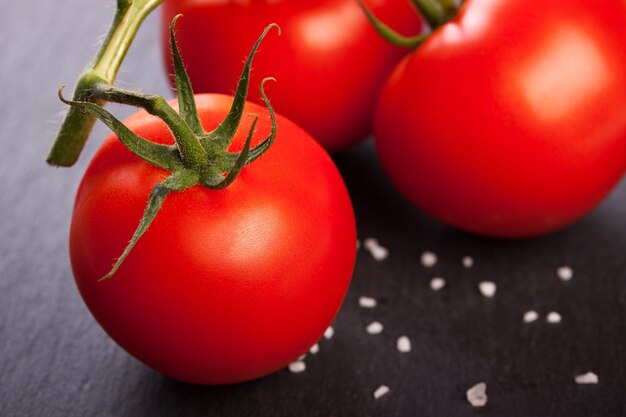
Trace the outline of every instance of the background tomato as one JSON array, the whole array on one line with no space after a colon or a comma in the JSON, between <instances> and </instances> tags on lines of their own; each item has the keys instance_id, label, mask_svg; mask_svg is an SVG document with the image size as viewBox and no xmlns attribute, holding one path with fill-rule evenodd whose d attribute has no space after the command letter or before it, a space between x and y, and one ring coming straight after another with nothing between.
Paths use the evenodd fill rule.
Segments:
<instances>
[{"instance_id":1,"label":"background tomato","mask_svg":"<svg viewBox=\"0 0 626 417\"><path fill-rule=\"evenodd\" d=\"M71 260L78 288L92 313L109 335L131 354L162 373L184 381L199 383L230 383L259 377L283 367L303 353L319 339L336 314L348 287L355 259L355 222L350 200L342 180L331 159L303 130L282 117L278 117L279 132L274 144L260 159L245 167L233 184L224 190L212 191L201 186L169 195L150 228L140 240L112 279L96 283L111 267L112 262L122 251L137 226L152 188L167 176L166 172L141 160L124 148L115 136L110 136L97 153L86 172L76 198L70 237ZM197 96L198 111L205 129L213 129L227 114L232 98L220 95ZM125 123L140 136L161 143L171 143L171 136L163 122L140 111ZM271 125L265 107L247 103L246 113L252 112L260 115L255 142L269 134ZM244 125L233 141L232 151L241 149L247 129Z\"/></svg>"},{"instance_id":2,"label":"background tomato","mask_svg":"<svg viewBox=\"0 0 626 417\"><path fill-rule=\"evenodd\" d=\"M626 1L609 0L599 3L582 0L544 1L540 0L512 1L468 0L456 18L436 31L431 38L398 66L384 87L377 108L375 132L377 148L384 166L393 181L410 200L430 215L452 225L477 233L505 237L525 237L550 232L571 223L592 209L622 177L626 161Z\"/></svg>"},{"instance_id":3,"label":"background tomato","mask_svg":"<svg viewBox=\"0 0 626 417\"><path fill-rule=\"evenodd\" d=\"M242 58L248 54L250 46L265 26L272 22L278 23L284 33L279 41L264 45L255 62L251 83L256 86L260 80L254 74L272 75L279 81L273 89L272 102L278 112L291 119L307 130L327 149L332 151L345 148L365 138L370 132L376 97L386 77L406 51L388 44L376 34L355 0L299 0L267 1L255 0L243 2L204 0L167 0L162 9L162 42L168 70L172 68L168 40L168 27L173 17L180 12L185 16L177 24L177 40L189 72L195 91L230 93L241 67ZM411 35L420 32L420 21L407 1L379 0L367 2L373 11L399 31ZM250 97L254 101L261 102L260 97Z\"/></svg>"}]
</instances>

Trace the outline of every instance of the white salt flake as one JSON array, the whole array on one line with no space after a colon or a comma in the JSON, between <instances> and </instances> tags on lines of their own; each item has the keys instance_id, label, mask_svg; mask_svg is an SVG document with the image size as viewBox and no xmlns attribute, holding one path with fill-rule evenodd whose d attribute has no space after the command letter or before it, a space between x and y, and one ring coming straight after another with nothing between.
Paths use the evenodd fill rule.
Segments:
<instances>
[{"instance_id":1,"label":"white salt flake","mask_svg":"<svg viewBox=\"0 0 626 417\"><path fill-rule=\"evenodd\" d=\"M298 357L297 361L302 361L306 358L307 354L305 353L303 354L299 357Z\"/></svg>"},{"instance_id":2,"label":"white salt flake","mask_svg":"<svg viewBox=\"0 0 626 417\"><path fill-rule=\"evenodd\" d=\"M562 266L557 269L557 276L558 276L560 280L565 282L570 281L573 277L573 270L571 267L567 266Z\"/></svg>"},{"instance_id":3,"label":"white salt flake","mask_svg":"<svg viewBox=\"0 0 626 417\"><path fill-rule=\"evenodd\" d=\"M365 308L375 308L377 305L377 300L373 298L369 297L363 296L359 298L359 306Z\"/></svg>"},{"instance_id":4,"label":"white salt flake","mask_svg":"<svg viewBox=\"0 0 626 417\"><path fill-rule=\"evenodd\" d=\"M497 289L497 287L495 283L491 281L482 281L484 282L480 282L478 286L480 291L482 295L488 298L491 298L495 296Z\"/></svg>"},{"instance_id":5,"label":"white salt flake","mask_svg":"<svg viewBox=\"0 0 626 417\"><path fill-rule=\"evenodd\" d=\"M528 310L530 311L525 312L523 316L523 322L526 323L530 323L536 321L539 317L538 313L537 312L533 310Z\"/></svg>"},{"instance_id":6,"label":"white salt flake","mask_svg":"<svg viewBox=\"0 0 626 417\"><path fill-rule=\"evenodd\" d=\"M378 399L387 394L390 392L390 388L389 387L385 385L381 385L374 391L373 395L375 399Z\"/></svg>"},{"instance_id":7,"label":"white salt flake","mask_svg":"<svg viewBox=\"0 0 626 417\"><path fill-rule=\"evenodd\" d=\"M331 339L332 338L334 334L334 330L332 326L329 326L324 333L324 337L327 339Z\"/></svg>"},{"instance_id":8,"label":"white salt flake","mask_svg":"<svg viewBox=\"0 0 626 417\"><path fill-rule=\"evenodd\" d=\"M315 343L309 350L310 353L312 354L316 354L318 353L320 348L318 343Z\"/></svg>"},{"instance_id":9,"label":"white salt flake","mask_svg":"<svg viewBox=\"0 0 626 417\"><path fill-rule=\"evenodd\" d=\"M443 278L439 277L435 277L431 279L430 284L430 288L434 291L438 291L444 288L446 284L446 282Z\"/></svg>"},{"instance_id":10,"label":"white salt flake","mask_svg":"<svg viewBox=\"0 0 626 417\"><path fill-rule=\"evenodd\" d=\"M370 253L373 258L378 261L381 261L387 258L389 254L389 250L381 245L379 243L377 239L373 238L365 238L363 245Z\"/></svg>"},{"instance_id":11,"label":"white salt flake","mask_svg":"<svg viewBox=\"0 0 626 417\"><path fill-rule=\"evenodd\" d=\"M547 322L552 324L556 324L561 322L562 318L562 316L557 312L551 311L553 312L549 312L546 318Z\"/></svg>"},{"instance_id":12,"label":"white salt flake","mask_svg":"<svg viewBox=\"0 0 626 417\"><path fill-rule=\"evenodd\" d=\"M587 372L587 373L575 376L575 382L578 384L598 384L599 380L598 375L592 372Z\"/></svg>"},{"instance_id":13,"label":"white salt flake","mask_svg":"<svg viewBox=\"0 0 626 417\"><path fill-rule=\"evenodd\" d=\"M424 267L432 267L436 264L438 260L436 254L430 251L426 251L421 254L421 262Z\"/></svg>"},{"instance_id":14,"label":"white salt flake","mask_svg":"<svg viewBox=\"0 0 626 417\"><path fill-rule=\"evenodd\" d=\"M379 322L377 321L373 321L375 322L370 323L366 328L367 333L374 335L376 334L380 334L383 330L384 329L383 325Z\"/></svg>"},{"instance_id":15,"label":"white salt flake","mask_svg":"<svg viewBox=\"0 0 626 417\"><path fill-rule=\"evenodd\" d=\"M462 259L462 265L466 268L471 268L474 264L474 259L470 256L464 256Z\"/></svg>"},{"instance_id":16,"label":"white salt flake","mask_svg":"<svg viewBox=\"0 0 626 417\"><path fill-rule=\"evenodd\" d=\"M487 395L486 391L487 385L483 382L481 382L468 389L466 393L466 397L468 402L474 407L484 407L487 403Z\"/></svg>"},{"instance_id":17,"label":"white salt flake","mask_svg":"<svg viewBox=\"0 0 626 417\"><path fill-rule=\"evenodd\" d=\"M293 373L300 373L306 370L306 366L305 362L301 361L295 361L289 365L289 371Z\"/></svg>"},{"instance_id":18,"label":"white salt flake","mask_svg":"<svg viewBox=\"0 0 626 417\"><path fill-rule=\"evenodd\" d=\"M397 343L396 343L398 351L403 353L407 353L411 351L411 344L410 339L406 336L402 336L397 339Z\"/></svg>"}]
</instances>

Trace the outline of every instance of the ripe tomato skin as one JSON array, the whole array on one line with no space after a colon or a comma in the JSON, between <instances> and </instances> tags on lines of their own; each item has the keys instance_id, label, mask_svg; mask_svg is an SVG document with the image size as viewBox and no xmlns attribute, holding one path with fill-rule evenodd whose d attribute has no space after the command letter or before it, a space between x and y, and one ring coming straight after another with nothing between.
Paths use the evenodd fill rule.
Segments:
<instances>
[{"instance_id":1,"label":"ripe tomato skin","mask_svg":"<svg viewBox=\"0 0 626 417\"><path fill-rule=\"evenodd\" d=\"M168 70L172 74L171 56L169 52L168 29L172 18L179 13L184 14L177 25L177 41L196 92L232 94L236 76L240 71L242 58L247 55L257 36L267 24L274 22L280 25L283 33L278 41L263 43L259 54L255 57L252 85L256 85L262 77L273 76L278 80L272 99L278 113L285 115L304 128L329 151L344 149L366 137L371 131L371 122L378 93L386 77L407 51L390 45L380 38L371 26L355 0L289 0L269 1L255 0L243 2L207 0L169 0L164 3L162 11L162 44ZM392 0L365 1L374 12L402 33L413 34L421 32L421 23L408 1ZM258 95L249 99L261 103L261 99Z\"/></svg>"},{"instance_id":2,"label":"ripe tomato skin","mask_svg":"<svg viewBox=\"0 0 626 417\"><path fill-rule=\"evenodd\" d=\"M376 146L384 167L401 192L426 213L446 223L476 233L501 237L529 237L554 231L580 218L600 202L622 177L626 164L626 1L614 0L597 3L580 0L543 0L512 1L468 0L456 18L436 31L428 41L401 62L385 84L378 103L375 124Z\"/></svg>"},{"instance_id":3,"label":"ripe tomato skin","mask_svg":"<svg viewBox=\"0 0 626 417\"><path fill-rule=\"evenodd\" d=\"M70 254L76 283L84 300L97 321L118 344L145 364L178 380L202 384L234 383L259 377L282 368L302 354L319 339L336 314L347 290L355 261L356 241L355 221L350 200L340 175L325 151L300 128L278 115L278 135L272 147L260 158L244 168L238 178L226 189L215 192L200 186L169 195L153 223L114 276L106 282L97 282L110 268L134 232L153 186L167 176L167 172L143 162L124 148L114 135L107 138L88 167L77 194L70 231ZM205 129L212 129L226 116L232 98L220 95L197 95L198 110ZM140 111L127 120L127 125L139 135L159 143L171 143L170 134L162 122ZM246 112L260 115L254 141L258 142L268 134L271 126L266 108L248 102ZM240 149L251 121L245 117L231 148Z\"/></svg>"}]
</instances>

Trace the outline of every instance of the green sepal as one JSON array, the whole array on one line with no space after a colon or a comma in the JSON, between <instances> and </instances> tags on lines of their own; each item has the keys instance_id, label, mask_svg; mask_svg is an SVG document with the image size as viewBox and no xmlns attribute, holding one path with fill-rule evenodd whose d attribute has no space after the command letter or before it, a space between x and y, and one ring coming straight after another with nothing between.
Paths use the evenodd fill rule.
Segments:
<instances>
[{"instance_id":1,"label":"green sepal","mask_svg":"<svg viewBox=\"0 0 626 417\"><path fill-rule=\"evenodd\" d=\"M170 170L176 169L183 166L181 161L175 148L151 142L137 135L129 129L113 115L102 107L92 102L87 102L67 100L62 95L63 86L58 93L60 100L66 104L80 109L91 114L96 117L109 127L118 137L124 146L132 152L144 160L158 167Z\"/></svg>"},{"instance_id":2,"label":"green sepal","mask_svg":"<svg viewBox=\"0 0 626 417\"><path fill-rule=\"evenodd\" d=\"M145 95L141 93L119 88L105 84L93 86L92 97L112 102L136 106L144 109L149 113L158 117L165 122L173 135L181 158L185 165L190 168L202 170L208 166L208 157L207 152L200 143L198 138L181 117L169 104L162 96L154 95Z\"/></svg>"},{"instance_id":3,"label":"green sepal","mask_svg":"<svg viewBox=\"0 0 626 417\"><path fill-rule=\"evenodd\" d=\"M228 172L225 178L215 186L211 186L207 185L209 188L218 190L223 189L230 185L237 177L248 159L248 155L250 150L252 138L255 130L256 125L258 121L258 116L252 115L254 119L248 133L243 149L237 154L237 158L235 162Z\"/></svg>"},{"instance_id":4,"label":"green sepal","mask_svg":"<svg viewBox=\"0 0 626 417\"><path fill-rule=\"evenodd\" d=\"M189 77L179 52L174 32L175 24L183 14L179 14L173 18L170 27L170 40L174 65L175 82L179 106L179 113L187 124L196 135L203 136L206 134L202 126L198 115L193 91Z\"/></svg>"},{"instance_id":5,"label":"green sepal","mask_svg":"<svg viewBox=\"0 0 626 417\"><path fill-rule=\"evenodd\" d=\"M271 130L269 136L256 146L250 150L249 154L245 162L246 165L257 159L266 152L273 143L277 133L277 126L274 109L265 92L264 85L267 81L276 81L274 77L269 77L262 80L260 87L260 92L263 100L268 110L271 121Z\"/></svg>"},{"instance_id":6,"label":"green sepal","mask_svg":"<svg viewBox=\"0 0 626 417\"><path fill-rule=\"evenodd\" d=\"M248 92L252 62L260 44L267 34L272 28L276 28L280 36L280 28L277 24L273 23L267 26L255 43L250 53L246 59L238 84L231 107L227 116L223 122L215 129L207 134L209 135L201 141L206 150L213 148L211 142L216 142L219 149L223 150L227 149L239 125L243 113L244 107Z\"/></svg>"},{"instance_id":7,"label":"green sepal","mask_svg":"<svg viewBox=\"0 0 626 417\"><path fill-rule=\"evenodd\" d=\"M106 275L99 279L99 282L104 281L112 277L118 270L121 265L138 241L145 233L152 223L163 204L168 193L173 191L178 192L189 188L198 183L199 177L198 173L191 171L184 170L175 172L153 188L139 225L135 231L131 240L115 263L112 268Z\"/></svg>"}]
</instances>

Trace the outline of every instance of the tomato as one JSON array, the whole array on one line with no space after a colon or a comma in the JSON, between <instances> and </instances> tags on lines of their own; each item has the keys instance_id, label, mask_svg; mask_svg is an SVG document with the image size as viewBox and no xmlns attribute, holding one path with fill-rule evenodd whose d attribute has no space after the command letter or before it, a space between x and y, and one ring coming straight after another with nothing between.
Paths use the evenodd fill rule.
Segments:
<instances>
[{"instance_id":1,"label":"tomato","mask_svg":"<svg viewBox=\"0 0 626 417\"><path fill-rule=\"evenodd\" d=\"M347 290L355 260L355 221L349 197L338 171L325 151L300 128L283 117L277 116L279 130L274 144L262 157L245 167L230 187L217 191L198 185L179 193L170 193L152 224L130 253L113 278L98 283L127 244L138 224L152 188L169 173L141 160L125 148L113 134L107 138L88 167L77 194L70 231L70 255L76 283L90 311L110 336L129 353L156 370L182 381L206 384L231 383L256 378L282 368L303 353L319 339L336 314ZM225 117L233 98L220 95L198 95L196 99L201 122L206 130L214 129ZM132 116L124 123L135 133L154 142L165 144L174 143L164 123L142 111ZM247 103L244 112L260 115L252 144L266 137L271 127L266 108ZM241 150L251 120L244 121L231 146L232 151Z\"/></svg>"},{"instance_id":2,"label":"tomato","mask_svg":"<svg viewBox=\"0 0 626 417\"><path fill-rule=\"evenodd\" d=\"M603 199L621 178L626 167L626 3L620 0L593 2L583 0L532 0L518 1L467 0L455 19L437 29L426 42L398 65L384 86L377 107L375 119L376 146L384 167L401 192L426 213L444 222L475 233L504 237L527 237L551 232L571 223L587 213Z\"/></svg>"},{"instance_id":3,"label":"tomato","mask_svg":"<svg viewBox=\"0 0 626 417\"><path fill-rule=\"evenodd\" d=\"M365 138L370 132L376 97L386 77L406 52L383 41L371 27L355 0L291 0L273 1L255 0L242 2L207 0L166 0L162 12L162 42L168 70L172 69L168 40L168 27L173 17L179 13L184 14L177 27L177 39L195 91L211 93L231 93L236 75L240 72L241 62L259 32L270 22L279 23L283 33L280 40L264 46L255 61L251 85L257 85L261 77L270 74L279 80L272 93L272 101L277 111L302 126L330 151L343 149ZM420 31L421 23L408 2L393 0L370 1L372 9L402 33L412 34ZM250 97L254 101L261 103L261 97Z\"/></svg>"}]
</instances>

